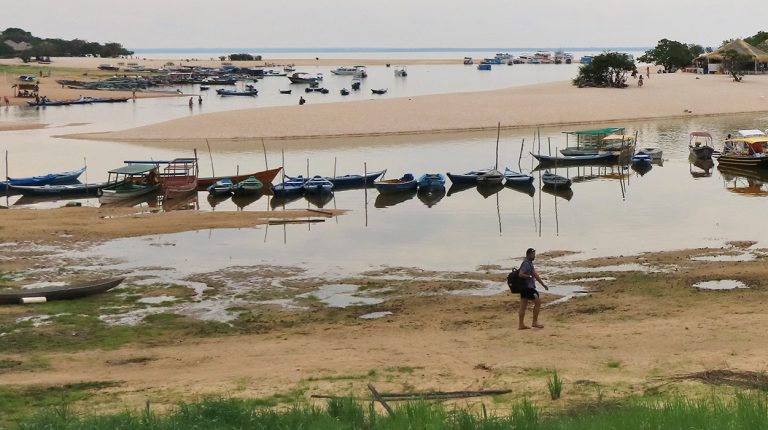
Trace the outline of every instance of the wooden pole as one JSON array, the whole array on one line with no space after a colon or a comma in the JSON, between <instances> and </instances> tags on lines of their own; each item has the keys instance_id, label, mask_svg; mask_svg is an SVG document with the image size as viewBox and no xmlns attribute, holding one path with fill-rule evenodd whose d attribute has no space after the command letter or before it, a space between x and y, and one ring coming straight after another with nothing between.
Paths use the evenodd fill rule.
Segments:
<instances>
[{"instance_id":1,"label":"wooden pole","mask_svg":"<svg viewBox=\"0 0 768 430\"><path fill-rule=\"evenodd\" d=\"M500 131L500 122L498 122L497 131L496 151L495 158L495 169L498 170L498 159L499 151Z\"/></svg>"},{"instance_id":2,"label":"wooden pole","mask_svg":"<svg viewBox=\"0 0 768 430\"><path fill-rule=\"evenodd\" d=\"M365 214L365 225L367 228L368 224L368 217L367 202L368 204L367 191L368 187L367 182L367 162L364 162L364 184Z\"/></svg>"},{"instance_id":3,"label":"wooden pole","mask_svg":"<svg viewBox=\"0 0 768 430\"><path fill-rule=\"evenodd\" d=\"M10 191L9 184L10 186L9 177L8 162L9 152L10 151L6 150L5 155L5 170L6 176L5 180L6 188L6 206L8 206L9 193Z\"/></svg>"},{"instance_id":4,"label":"wooden pole","mask_svg":"<svg viewBox=\"0 0 768 430\"><path fill-rule=\"evenodd\" d=\"M551 148L551 140L548 136L548 149L550 157L552 155Z\"/></svg>"},{"instance_id":5,"label":"wooden pole","mask_svg":"<svg viewBox=\"0 0 768 430\"><path fill-rule=\"evenodd\" d=\"M336 177L337 161L337 157L334 157L334 165L333 174L334 180Z\"/></svg>"},{"instance_id":6,"label":"wooden pole","mask_svg":"<svg viewBox=\"0 0 768 430\"><path fill-rule=\"evenodd\" d=\"M519 152L518 166L519 170L523 170L521 168L521 160L524 147L525 138L522 138L521 147L520 154Z\"/></svg>"},{"instance_id":7,"label":"wooden pole","mask_svg":"<svg viewBox=\"0 0 768 430\"><path fill-rule=\"evenodd\" d=\"M308 181L310 177L309 174L309 158L307 158L307 175L306 177Z\"/></svg>"},{"instance_id":8,"label":"wooden pole","mask_svg":"<svg viewBox=\"0 0 768 430\"><path fill-rule=\"evenodd\" d=\"M264 156L265 162L265 170L269 170L268 165L266 148L265 145L263 137L261 140L263 149Z\"/></svg>"},{"instance_id":9,"label":"wooden pole","mask_svg":"<svg viewBox=\"0 0 768 430\"><path fill-rule=\"evenodd\" d=\"M394 413L392 409L382 397L379 393L371 383L368 383L367 386L371 392L373 396L378 402L382 404L382 405L390 416L394 415Z\"/></svg>"},{"instance_id":10,"label":"wooden pole","mask_svg":"<svg viewBox=\"0 0 768 430\"><path fill-rule=\"evenodd\" d=\"M282 179L283 184L285 181L285 160L284 149L285 148L281 149L281 160L283 168L281 169Z\"/></svg>"},{"instance_id":11,"label":"wooden pole","mask_svg":"<svg viewBox=\"0 0 768 430\"><path fill-rule=\"evenodd\" d=\"M215 178L215 174L214 165L212 157L212 153L210 145L208 140L206 137L205 141L209 151L209 156L211 164L212 170L212 174L211 176Z\"/></svg>"}]
</instances>

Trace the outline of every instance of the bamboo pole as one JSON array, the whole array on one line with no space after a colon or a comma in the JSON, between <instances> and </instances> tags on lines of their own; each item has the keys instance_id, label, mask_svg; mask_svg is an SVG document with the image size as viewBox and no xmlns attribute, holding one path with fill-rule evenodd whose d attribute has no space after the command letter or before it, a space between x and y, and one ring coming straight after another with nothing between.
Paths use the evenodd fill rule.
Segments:
<instances>
[{"instance_id":1,"label":"bamboo pole","mask_svg":"<svg viewBox=\"0 0 768 430\"><path fill-rule=\"evenodd\" d=\"M267 158L267 154L265 145L263 137L261 140L262 144L264 157L265 161L265 170L269 170Z\"/></svg>"},{"instance_id":2,"label":"bamboo pole","mask_svg":"<svg viewBox=\"0 0 768 430\"><path fill-rule=\"evenodd\" d=\"M551 140L548 136L548 147L549 155L552 156L551 145Z\"/></svg>"},{"instance_id":3,"label":"bamboo pole","mask_svg":"<svg viewBox=\"0 0 768 430\"><path fill-rule=\"evenodd\" d=\"M281 149L281 160L283 168L281 169L282 179L283 184L285 181L285 160L284 149L285 148Z\"/></svg>"},{"instance_id":4,"label":"bamboo pole","mask_svg":"<svg viewBox=\"0 0 768 430\"><path fill-rule=\"evenodd\" d=\"M333 175L334 179L336 178L337 166L337 157L334 157L334 164Z\"/></svg>"},{"instance_id":5,"label":"bamboo pole","mask_svg":"<svg viewBox=\"0 0 768 430\"><path fill-rule=\"evenodd\" d=\"M368 224L368 204L367 191L368 187L367 182L367 162L364 162L364 189L365 211L365 225L367 228Z\"/></svg>"},{"instance_id":6,"label":"bamboo pole","mask_svg":"<svg viewBox=\"0 0 768 430\"><path fill-rule=\"evenodd\" d=\"M521 147L518 160L518 167L522 172L521 165L521 160L524 148L524 146L525 138L522 138Z\"/></svg>"},{"instance_id":7,"label":"bamboo pole","mask_svg":"<svg viewBox=\"0 0 768 430\"><path fill-rule=\"evenodd\" d=\"M498 159L499 151L500 131L500 122L498 122L497 131L496 151L495 158L495 169L498 170Z\"/></svg>"},{"instance_id":8,"label":"bamboo pole","mask_svg":"<svg viewBox=\"0 0 768 430\"><path fill-rule=\"evenodd\" d=\"M5 170L6 176L5 180L6 188L6 206L8 206L8 202L10 189L9 172L9 166L8 162L9 152L10 151L6 150L5 155Z\"/></svg>"},{"instance_id":9,"label":"bamboo pole","mask_svg":"<svg viewBox=\"0 0 768 430\"><path fill-rule=\"evenodd\" d=\"M210 145L208 140L206 137L205 141L209 151L209 156L211 164L212 170L212 174L211 176L215 178L215 174L214 165L212 157L212 153Z\"/></svg>"}]
</instances>

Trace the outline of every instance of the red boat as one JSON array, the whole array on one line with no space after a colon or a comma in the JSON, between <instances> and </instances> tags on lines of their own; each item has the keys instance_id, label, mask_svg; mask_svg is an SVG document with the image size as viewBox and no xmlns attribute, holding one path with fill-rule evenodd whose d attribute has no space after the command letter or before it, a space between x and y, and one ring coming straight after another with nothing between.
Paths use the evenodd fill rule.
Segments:
<instances>
[{"instance_id":1,"label":"red boat","mask_svg":"<svg viewBox=\"0 0 768 430\"><path fill-rule=\"evenodd\" d=\"M169 162L160 176L160 180L164 190L166 200L181 197L197 190L198 184L198 180L197 176L198 172L197 158L178 158Z\"/></svg>"},{"instance_id":2,"label":"red boat","mask_svg":"<svg viewBox=\"0 0 768 430\"><path fill-rule=\"evenodd\" d=\"M272 184L276 176L283 167L279 167L274 169L240 175L224 176L217 177L199 178L197 180L197 189L202 191L207 189L211 185L220 180L228 177L234 183L240 182L250 177L254 177L265 184Z\"/></svg>"}]
</instances>

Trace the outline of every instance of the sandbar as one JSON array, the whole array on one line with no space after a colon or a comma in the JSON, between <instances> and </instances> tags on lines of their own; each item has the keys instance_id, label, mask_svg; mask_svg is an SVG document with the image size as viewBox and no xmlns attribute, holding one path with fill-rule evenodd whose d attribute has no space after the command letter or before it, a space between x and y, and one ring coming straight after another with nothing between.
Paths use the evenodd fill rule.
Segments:
<instances>
[{"instance_id":1,"label":"sandbar","mask_svg":"<svg viewBox=\"0 0 768 430\"><path fill-rule=\"evenodd\" d=\"M588 124L768 111L768 76L748 76L740 84L723 75L706 76L684 73L670 74L652 74L643 87L637 87L631 78L626 89L578 88L567 82L557 82L489 91L445 94L398 98L373 98L368 100L311 105L260 108L205 114L121 131L69 135L61 137L128 142L152 142L160 145L164 142L199 144L205 139L218 143L257 139L307 139L364 136L404 135L472 131L495 129L500 122L503 128L523 128L537 126L576 126Z\"/></svg>"}]
</instances>

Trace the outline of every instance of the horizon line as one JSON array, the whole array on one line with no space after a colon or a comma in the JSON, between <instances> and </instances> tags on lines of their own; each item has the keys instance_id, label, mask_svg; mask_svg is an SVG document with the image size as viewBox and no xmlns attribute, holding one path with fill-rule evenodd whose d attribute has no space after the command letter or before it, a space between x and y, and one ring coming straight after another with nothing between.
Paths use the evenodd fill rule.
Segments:
<instances>
[{"instance_id":1,"label":"horizon line","mask_svg":"<svg viewBox=\"0 0 768 430\"><path fill-rule=\"evenodd\" d=\"M591 46L585 47L548 47L543 47L446 47L427 47L413 48L391 47L357 47L353 48L345 47L300 47L296 48L282 47L274 48L254 47L244 48L246 47L188 48L173 47L151 48L126 48L131 50L148 52L155 51L196 52L241 51L286 52L369 52L373 51L392 52L448 52L471 51L502 51L507 50L511 51L530 50L634 50L632 51L652 49L652 47Z\"/></svg>"}]
</instances>

